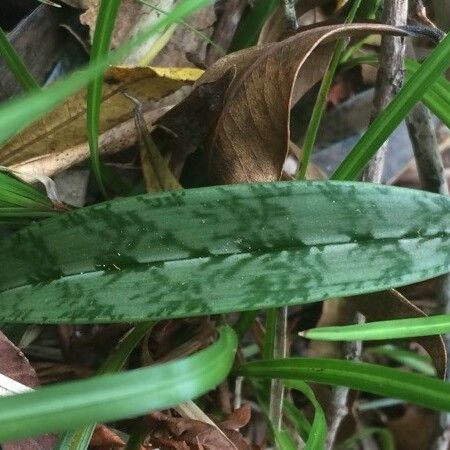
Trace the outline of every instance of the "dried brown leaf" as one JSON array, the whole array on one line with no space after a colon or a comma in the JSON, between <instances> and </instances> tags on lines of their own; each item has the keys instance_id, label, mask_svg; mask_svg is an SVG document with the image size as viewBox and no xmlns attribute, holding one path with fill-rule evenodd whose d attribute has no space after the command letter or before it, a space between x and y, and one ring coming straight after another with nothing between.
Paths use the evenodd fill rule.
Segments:
<instances>
[{"instance_id":1,"label":"dried brown leaf","mask_svg":"<svg viewBox=\"0 0 450 450\"><path fill-rule=\"evenodd\" d=\"M147 416L148 421L154 430L153 436L151 440L153 445L157 445L163 448L181 450L189 449L222 450L251 450L253 447L243 438L242 434L234 429L230 429L231 426L238 428L245 425L250 419L250 406L244 406L230 415L226 420L219 425L220 429L216 428L209 424L200 421L178 417L172 417L166 414L159 412L153 413ZM221 425L225 423L226 427Z\"/></svg>"},{"instance_id":2,"label":"dried brown leaf","mask_svg":"<svg viewBox=\"0 0 450 450\"><path fill-rule=\"evenodd\" d=\"M79 162L88 157L89 153L87 142L86 125L86 91L81 91L71 97L62 105L20 133L0 149L0 165L27 172L50 176L74 163ZM117 151L127 144L134 143L136 138L133 117L133 105L122 93L126 92L144 103L163 98L185 85L194 82L203 72L197 69L181 69L119 66L107 72L102 101L102 107L100 119L100 147L109 146L109 150ZM159 109L149 110L144 115L154 113L152 119L155 119L163 112Z\"/></svg>"},{"instance_id":3,"label":"dried brown leaf","mask_svg":"<svg viewBox=\"0 0 450 450\"><path fill-rule=\"evenodd\" d=\"M208 69L197 83L197 88L186 101L183 106L184 110L205 83L211 83L218 80L230 70L234 70L235 75L227 90L224 105L219 118L210 135L207 150L207 170L210 182L221 184L245 182L272 181L280 179L289 144L289 122L291 105L296 102L317 82L322 78L334 50L336 38L375 33L384 33L400 35L409 34L397 27L374 24L334 24L307 29L281 42L262 45L231 54L221 59ZM174 118L178 112L183 116L183 111L177 108L171 111L171 122L175 122ZM184 129L169 127L179 136L183 136ZM204 120L209 116L206 107L203 111ZM164 116L158 123L166 125Z\"/></svg>"},{"instance_id":4,"label":"dried brown leaf","mask_svg":"<svg viewBox=\"0 0 450 450\"><path fill-rule=\"evenodd\" d=\"M90 444L91 447L101 447L106 446L110 448L120 448L125 446L125 442L112 430L106 426L102 424L96 426Z\"/></svg>"},{"instance_id":5,"label":"dried brown leaf","mask_svg":"<svg viewBox=\"0 0 450 450\"><path fill-rule=\"evenodd\" d=\"M229 430L238 430L243 427L247 425L250 420L251 416L251 408L250 404L245 404L239 408L235 410L229 415L227 419L219 423L219 425L222 429Z\"/></svg>"},{"instance_id":6,"label":"dried brown leaf","mask_svg":"<svg viewBox=\"0 0 450 450\"><path fill-rule=\"evenodd\" d=\"M12 379L29 387L33 388L39 385L39 382L35 371L20 349L15 346L4 334L0 332L0 373Z\"/></svg>"},{"instance_id":7,"label":"dried brown leaf","mask_svg":"<svg viewBox=\"0 0 450 450\"><path fill-rule=\"evenodd\" d=\"M135 122L137 131L140 150L141 162L145 185L148 192L156 192L176 190L183 188L170 170L166 161L161 154L154 141L148 129L142 113L142 104L137 103L135 107Z\"/></svg>"},{"instance_id":8,"label":"dried brown leaf","mask_svg":"<svg viewBox=\"0 0 450 450\"><path fill-rule=\"evenodd\" d=\"M0 373L22 384L32 388L39 386L39 381L35 371L25 356L4 334L0 332ZM17 441L6 443L2 443L3 450L23 450L36 449L43 450L52 449L55 443L55 436L47 434L43 436Z\"/></svg>"},{"instance_id":9,"label":"dried brown leaf","mask_svg":"<svg viewBox=\"0 0 450 450\"><path fill-rule=\"evenodd\" d=\"M149 8L135 0L123 0L121 3L114 28L112 39L112 48L116 47L122 43L130 33L135 24L144 10ZM80 23L89 27L91 43L92 42L100 3L100 0L78 0L78 5L74 5L79 8L85 10L80 16Z\"/></svg>"},{"instance_id":10,"label":"dried brown leaf","mask_svg":"<svg viewBox=\"0 0 450 450\"><path fill-rule=\"evenodd\" d=\"M281 42L266 46L263 53L240 77L238 75L227 93L227 101L214 133L210 149L209 174L212 182L231 183L258 181L274 181L280 179L282 167L286 157L290 138L289 127L291 103L302 97L312 86L322 78L334 50L334 42L338 37L375 32L385 32L403 34L398 28L379 25L345 25L331 25L307 30Z\"/></svg>"}]
</instances>

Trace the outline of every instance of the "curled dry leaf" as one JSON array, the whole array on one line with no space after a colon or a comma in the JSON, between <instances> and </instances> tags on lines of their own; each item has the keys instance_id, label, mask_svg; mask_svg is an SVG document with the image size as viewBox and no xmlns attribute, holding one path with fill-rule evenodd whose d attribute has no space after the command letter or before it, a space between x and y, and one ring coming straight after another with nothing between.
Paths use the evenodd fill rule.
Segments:
<instances>
[{"instance_id":1,"label":"curled dry leaf","mask_svg":"<svg viewBox=\"0 0 450 450\"><path fill-rule=\"evenodd\" d=\"M143 10L150 9L138 1L132 0L122 0L114 29L112 40L112 47L115 48L126 39L139 17ZM80 16L80 23L89 27L90 39L92 43L100 2L100 0L78 0L78 8L85 10Z\"/></svg>"},{"instance_id":2,"label":"curled dry leaf","mask_svg":"<svg viewBox=\"0 0 450 450\"><path fill-rule=\"evenodd\" d=\"M0 332L0 373L14 380L31 388L38 386L39 382L35 371L25 356L4 334ZM0 395L5 395L7 394L1 391Z\"/></svg>"},{"instance_id":3,"label":"curled dry leaf","mask_svg":"<svg viewBox=\"0 0 450 450\"><path fill-rule=\"evenodd\" d=\"M186 19L176 27L173 34L168 42L152 61L152 65L157 66L186 67L196 66L203 67L206 56L206 52L209 45L208 39L211 37L214 26L217 19L215 11L215 6L211 6L205 7ZM170 7L164 10L169 11Z\"/></svg>"},{"instance_id":4,"label":"curled dry leaf","mask_svg":"<svg viewBox=\"0 0 450 450\"><path fill-rule=\"evenodd\" d=\"M133 99L135 106L134 112L135 116L135 123L138 136L140 151L142 171L144 176L144 180L147 192L155 192L175 190L183 188L170 170L165 160L159 151L149 131L142 113L142 104Z\"/></svg>"},{"instance_id":5,"label":"curled dry leaf","mask_svg":"<svg viewBox=\"0 0 450 450\"><path fill-rule=\"evenodd\" d=\"M141 31L150 27L159 20L164 12L171 12L176 2L175 0L153 0L147 4L134 0L122 0L114 29L112 40L112 48L117 47L127 39L137 35ZM192 65L189 56L202 62L205 57L207 43L205 39L188 27L175 25L176 30L168 42L164 44L163 50L158 53L155 64L160 66L168 64L173 67L183 67ZM152 59L152 55L161 42L160 38L165 31L156 33L143 44L133 51L125 60L125 64L146 64ZM214 8L210 6L202 9L186 20L190 26L209 36L216 18ZM93 38L100 0L78 0L78 7L85 10L80 17L81 23L89 26L91 42Z\"/></svg>"},{"instance_id":6,"label":"curled dry leaf","mask_svg":"<svg viewBox=\"0 0 450 450\"><path fill-rule=\"evenodd\" d=\"M39 381L35 371L25 356L4 334L0 332L0 373L23 385L34 388L39 385ZM52 449L55 443L55 436L47 434L39 437L6 443L2 443L3 450L25 450L36 449L43 450ZM8 395L11 393L2 387L0 391L0 395Z\"/></svg>"},{"instance_id":7,"label":"curled dry leaf","mask_svg":"<svg viewBox=\"0 0 450 450\"><path fill-rule=\"evenodd\" d=\"M86 130L86 92L82 91L66 99L65 103L20 133L0 149L0 165L31 174L50 176L86 159L89 154ZM140 67L114 67L107 72L102 101L102 107L100 119L100 141L101 151L115 152L134 144L136 140L136 135L133 117L133 104L122 94L126 92L143 102L164 98L181 87L194 81L204 72L197 69L183 69ZM145 112L144 116L149 116L154 121L165 109L158 105Z\"/></svg>"},{"instance_id":8,"label":"curled dry leaf","mask_svg":"<svg viewBox=\"0 0 450 450\"><path fill-rule=\"evenodd\" d=\"M206 423L195 420L170 416L160 412L150 414L147 419L153 430L151 440L152 444L164 449L180 449L231 450L250 450L255 448L244 439L241 433L237 430L248 423L250 419L250 406L244 406L235 411L224 421L216 428Z\"/></svg>"},{"instance_id":9,"label":"curled dry leaf","mask_svg":"<svg viewBox=\"0 0 450 450\"><path fill-rule=\"evenodd\" d=\"M247 182L272 181L280 179L290 140L289 127L290 109L310 88L322 78L333 54L336 38L375 33L402 35L411 35L410 31L398 27L367 23L365 24L337 24L320 26L301 31L295 35L281 42L262 45L231 54L217 61L197 82L197 89L190 95L192 100L204 84L215 82L220 79L229 71L234 71L234 76L227 89L223 107L216 123L210 128L207 145L207 171L210 183L225 184ZM170 112L172 124L178 111L181 117L190 100L186 100L185 104ZM183 129L168 127L178 136L183 135ZM173 150L179 148L180 143L176 142L169 148ZM206 108L202 113L205 120L209 116ZM164 117L157 122L162 125L167 125Z\"/></svg>"},{"instance_id":10,"label":"curled dry leaf","mask_svg":"<svg viewBox=\"0 0 450 450\"><path fill-rule=\"evenodd\" d=\"M375 321L400 319L427 316L424 312L413 304L396 290L393 289L385 291L352 297L348 299L349 305L363 314L370 322ZM438 376L445 379L447 367L447 354L445 345L441 335L433 336L417 337L412 340L423 347L431 357Z\"/></svg>"},{"instance_id":11,"label":"curled dry leaf","mask_svg":"<svg viewBox=\"0 0 450 450\"><path fill-rule=\"evenodd\" d=\"M125 442L112 430L106 426L102 424L96 426L90 444L91 447L106 447L112 449L120 448L125 446Z\"/></svg>"},{"instance_id":12,"label":"curled dry leaf","mask_svg":"<svg viewBox=\"0 0 450 450\"><path fill-rule=\"evenodd\" d=\"M239 408L238 408L231 413L224 421L220 422L219 426L223 429L232 430L238 430L242 428L248 424L250 420L251 416L251 408L250 404L245 404Z\"/></svg>"}]
</instances>

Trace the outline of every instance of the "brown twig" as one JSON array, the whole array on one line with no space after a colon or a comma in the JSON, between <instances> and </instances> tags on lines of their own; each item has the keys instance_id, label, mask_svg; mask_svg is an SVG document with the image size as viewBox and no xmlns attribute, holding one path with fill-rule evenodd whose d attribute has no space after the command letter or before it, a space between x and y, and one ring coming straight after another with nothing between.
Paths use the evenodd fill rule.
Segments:
<instances>
[{"instance_id":1,"label":"brown twig","mask_svg":"<svg viewBox=\"0 0 450 450\"><path fill-rule=\"evenodd\" d=\"M284 397L284 386L282 380L278 379L273 379L271 385L269 409L269 419L271 422L274 429L278 430L281 428L282 420L282 413ZM277 312L276 326L275 339L273 353L273 358L286 358L288 351L287 325L288 313L288 307L285 306L280 308Z\"/></svg>"},{"instance_id":2,"label":"brown twig","mask_svg":"<svg viewBox=\"0 0 450 450\"><path fill-rule=\"evenodd\" d=\"M338 387L333 388L332 395L326 416L327 416L328 428L325 450L331 450L334 446L339 428L342 422L349 412L348 404L349 390L347 387ZM357 361L360 359L362 348L362 343L359 341L351 341L344 344L343 353L346 360ZM364 323L365 319L360 313L356 313L354 317L353 323L358 324Z\"/></svg>"},{"instance_id":3,"label":"brown twig","mask_svg":"<svg viewBox=\"0 0 450 450\"><path fill-rule=\"evenodd\" d=\"M380 65L377 77L372 115L372 120L388 105L394 96L402 86L404 74L404 61L405 51L404 38L388 36L383 36L381 41L380 58ZM385 0L383 12L383 23L394 25L405 25L407 21L408 9L408 0ZM387 148L386 142L379 150L367 167L363 175L363 180L380 183L382 178L384 166L385 153Z\"/></svg>"},{"instance_id":4,"label":"brown twig","mask_svg":"<svg viewBox=\"0 0 450 450\"><path fill-rule=\"evenodd\" d=\"M209 48L205 60L206 66L209 66L225 54L219 51L218 46L223 49L227 49L230 45L244 10L247 5L247 0L227 0L227 1L219 3L221 11L219 20L216 25L211 40L216 43L218 47L211 46Z\"/></svg>"},{"instance_id":5,"label":"brown twig","mask_svg":"<svg viewBox=\"0 0 450 450\"><path fill-rule=\"evenodd\" d=\"M282 306L277 312L275 339L273 353L273 358L286 358L288 354L288 333L287 325L288 317L288 306ZM269 408L269 418L275 430L280 430L283 416L283 404L285 392L284 386L282 380L278 379L273 379L271 385ZM297 16L295 6L295 0L284 0L285 14L289 25L292 30L296 30L298 26Z\"/></svg>"},{"instance_id":6,"label":"brown twig","mask_svg":"<svg viewBox=\"0 0 450 450\"><path fill-rule=\"evenodd\" d=\"M372 116L372 120L384 109L401 87L403 81L405 48L403 38L383 36L381 45L380 58L380 67L377 78ZM334 445L340 425L348 413L348 403L349 389L345 387L338 387L333 389L331 401L327 412L328 430L326 450L331 450ZM400 25L406 24L408 11L408 0L385 0L383 12L383 22L387 24ZM387 144L385 143L379 150L366 169L363 174L363 180L368 182L381 183L383 174L385 154ZM354 341L346 344L343 350L344 355L347 360L359 360L362 349L362 342ZM352 322L362 324L365 318L357 312Z\"/></svg>"}]
</instances>

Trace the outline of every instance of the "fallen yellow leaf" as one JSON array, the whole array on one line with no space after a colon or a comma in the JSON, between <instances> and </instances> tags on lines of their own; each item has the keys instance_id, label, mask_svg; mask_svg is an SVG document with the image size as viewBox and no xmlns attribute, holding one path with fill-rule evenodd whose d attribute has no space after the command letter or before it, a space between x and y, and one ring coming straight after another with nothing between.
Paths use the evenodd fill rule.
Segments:
<instances>
[{"instance_id":1,"label":"fallen yellow leaf","mask_svg":"<svg viewBox=\"0 0 450 450\"><path fill-rule=\"evenodd\" d=\"M44 175L50 176L89 156L86 129L86 91L84 90L68 98L65 103L20 133L0 149L0 165L17 169L26 168L28 172L38 172ZM105 78L100 119L100 145L118 143L119 148L115 148L116 151L135 141L135 132L132 119L129 127L125 123L133 118L133 104L123 95L124 91L136 98L145 105L149 101L158 100L172 93L187 84L191 84L201 76L204 71L193 68L163 68L118 66L112 68L105 74Z\"/></svg>"}]
</instances>

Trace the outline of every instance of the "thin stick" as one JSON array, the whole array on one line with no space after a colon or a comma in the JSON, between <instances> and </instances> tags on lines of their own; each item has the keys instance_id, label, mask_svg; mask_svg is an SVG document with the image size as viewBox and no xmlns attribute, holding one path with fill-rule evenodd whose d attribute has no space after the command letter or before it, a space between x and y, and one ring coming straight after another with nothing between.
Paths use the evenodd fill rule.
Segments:
<instances>
[{"instance_id":1,"label":"thin stick","mask_svg":"<svg viewBox=\"0 0 450 450\"><path fill-rule=\"evenodd\" d=\"M273 345L273 358L286 358L288 353L288 339L287 332L288 310L288 306L283 306L277 310L276 317L275 333ZM273 427L277 431L281 429L283 413L283 404L285 392L284 386L282 380L277 379L273 379L271 383L271 387L269 407L269 411L268 415ZM284 0L285 14L289 25L292 30L298 29L298 24L295 7L295 0Z\"/></svg>"},{"instance_id":2,"label":"thin stick","mask_svg":"<svg viewBox=\"0 0 450 450\"><path fill-rule=\"evenodd\" d=\"M286 358L288 351L287 324L288 314L288 307L281 307L277 312L273 353L273 358ZM273 427L278 431L281 427L282 421L282 413L284 397L284 386L281 379L273 379L271 383L271 387L269 407L269 413L268 415Z\"/></svg>"},{"instance_id":3,"label":"thin stick","mask_svg":"<svg viewBox=\"0 0 450 450\"><path fill-rule=\"evenodd\" d=\"M380 65L377 77L375 92L374 105L372 113L372 120L387 106L401 87L403 82L405 49L404 38L388 36L383 36L381 41L380 60ZM385 0L383 12L383 23L394 25L405 25L407 21L408 7L408 0ZM363 180L380 183L382 179L387 142L379 150L363 173Z\"/></svg>"},{"instance_id":4,"label":"thin stick","mask_svg":"<svg viewBox=\"0 0 450 450\"><path fill-rule=\"evenodd\" d=\"M377 78L372 116L372 120L381 112L392 99L403 83L404 61L405 50L403 38L383 36L381 45L380 58L380 67ZM349 389L345 387L338 387L333 389L331 402L327 412L328 432L325 450L331 450L334 446L340 425L348 413L348 403ZM408 0L385 0L383 12L383 22L387 24L400 25L406 24L408 11ZM363 180L368 182L381 183L383 174L385 154L387 144L385 143L372 160L363 174ZM362 350L362 342L355 341L347 343L344 348L344 355L347 360L359 361ZM361 314L356 313L352 323L364 323L365 319Z\"/></svg>"},{"instance_id":5,"label":"thin stick","mask_svg":"<svg viewBox=\"0 0 450 450\"><path fill-rule=\"evenodd\" d=\"M338 387L333 388L331 401L327 410L327 414L328 430L325 450L333 450L338 431L342 422L349 412L348 403L349 389L346 387ZM360 358L362 350L362 343L359 341L351 341L344 344L343 354L347 360L358 361ZM354 317L353 323L357 324L361 324L365 322L365 318L360 313L356 313Z\"/></svg>"}]
</instances>

